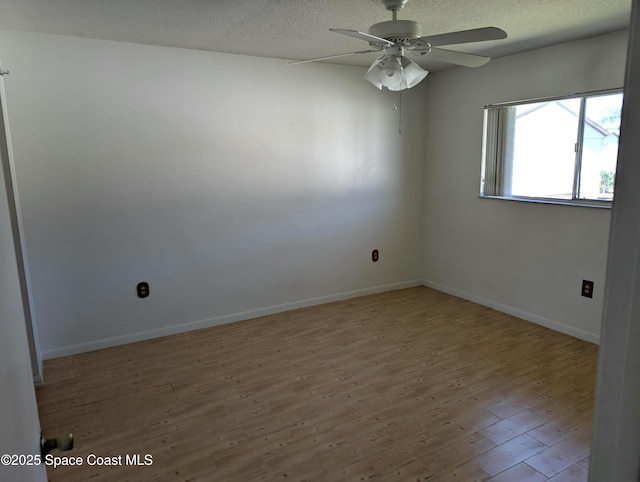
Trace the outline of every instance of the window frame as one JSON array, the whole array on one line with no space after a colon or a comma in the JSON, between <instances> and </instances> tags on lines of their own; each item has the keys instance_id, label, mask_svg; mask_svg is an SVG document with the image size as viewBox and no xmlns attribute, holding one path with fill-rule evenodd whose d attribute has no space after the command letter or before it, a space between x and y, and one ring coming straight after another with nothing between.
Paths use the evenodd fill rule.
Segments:
<instances>
[{"instance_id":1,"label":"window frame","mask_svg":"<svg viewBox=\"0 0 640 482\"><path fill-rule=\"evenodd\" d=\"M520 100L488 104L483 107L482 156L480 184L480 198L536 203L610 209L613 204L613 200L580 199L575 196L579 189L582 162L583 144L586 104L587 98L618 94L624 94L624 87L617 87L608 89ZM487 174L488 128L497 128L496 121L488 122L489 109L499 110L501 108L545 102L551 102L576 98L580 100L580 109L578 123L578 129L576 133L576 157L573 181L572 199L565 199L497 194L486 194L485 190ZM505 161L497 158L491 163L491 170L501 170L501 177L509 170L509 166L498 166ZM498 192L503 188L494 187Z\"/></svg>"}]
</instances>

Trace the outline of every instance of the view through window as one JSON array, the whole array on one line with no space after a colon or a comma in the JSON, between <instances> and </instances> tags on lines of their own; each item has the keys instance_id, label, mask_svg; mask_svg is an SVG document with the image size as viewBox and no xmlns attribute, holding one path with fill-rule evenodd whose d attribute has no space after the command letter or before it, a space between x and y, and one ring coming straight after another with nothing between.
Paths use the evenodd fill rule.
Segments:
<instances>
[{"instance_id":1,"label":"view through window","mask_svg":"<svg viewBox=\"0 0 640 482\"><path fill-rule=\"evenodd\" d=\"M617 91L576 97L497 106L488 106L485 110L485 143L482 194L486 196L579 202L607 203L613 199L623 94Z\"/></svg>"}]
</instances>

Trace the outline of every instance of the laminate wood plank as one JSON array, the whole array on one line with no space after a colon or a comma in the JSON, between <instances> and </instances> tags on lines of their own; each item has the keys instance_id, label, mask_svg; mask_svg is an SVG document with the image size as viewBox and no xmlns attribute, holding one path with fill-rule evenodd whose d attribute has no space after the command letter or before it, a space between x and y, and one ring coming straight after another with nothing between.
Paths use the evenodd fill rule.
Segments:
<instances>
[{"instance_id":1,"label":"laminate wood plank","mask_svg":"<svg viewBox=\"0 0 640 482\"><path fill-rule=\"evenodd\" d=\"M549 479L548 478L549 482L588 482L588 468L583 467L583 466L579 464L577 465L573 465L564 471L553 477Z\"/></svg>"},{"instance_id":2,"label":"laminate wood plank","mask_svg":"<svg viewBox=\"0 0 640 482\"><path fill-rule=\"evenodd\" d=\"M456 459L460 463L466 462L479 455L484 453L497 446L496 444L482 435L478 431L470 435L456 439L449 439L447 443L447 450L454 455Z\"/></svg>"},{"instance_id":3,"label":"laminate wood plank","mask_svg":"<svg viewBox=\"0 0 640 482\"><path fill-rule=\"evenodd\" d=\"M549 399L531 390L525 390L514 393L507 394L502 400L488 406L486 410L503 419L507 418L521 411L529 408L535 405L549 401Z\"/></svg>"},{"instance_id":4,"label":"laminate wood plank","mask_svg":"<svg viewBox=\"0 0 640 482\"><path fill-rule=\"evenodd\" d=\"M574 434L531 457L526 459L526 463L534 468L548 477L552 477L564 471L568 468L579 463L583 459L589 455L590 445L590 430L585 429L577 432Z\"/></svg>"},{"instance_id":5,"label":"laminate wood plank","mask_svg":"<svg viewBox=\"0 0 640 482\"><path fill-rule=\"evenodd\" d=\"M527 409L517 413L490 426L480 430L480 434L497 444L501 444L533 429L547 422L547 419L531 410Z\"/></svg>"},{"instance_id":6,"label":"laminate wood plank","mask_svg":"<svg viewBox=\"0 0 640 482\"><path fill-rule=\"evenodd\" d=\"M490 476L483 470L474 463L469 461L450 470L448 470L428 479L431 482L484 482L489 479Z\"/></svg>"},{"instance_id":7,"label":"laminate wood plank","mask_svg":"<svg viewBox=\"0 0 640 482\"><path fill-rule=\"evenodd\" d=\"M548 478L525 463L522 462L491 478L486 482L544 482L548 480Z\"/></svg>"},{"instance_id":8,"label":"laminate wood plank","mask_svg":"<svg viewBox=\"0 0 640 482\"><path fill-rule=\"evenodd\" d=\"M473 462L490 475L494 476L544 450L547 446L525 434L523 434L486 452L473 459Z\"/></svg>"},{"instance_id":9,"label":"laminate wood plank","mask_svg":"<svg viewBox=\"0 0 640 482\"><path fill-rule=\"evenodd\" d=\"M557 414L553 419L530 430L526 433L545 444L551 446L568 437L574 432L587 429L590 425L590 420L571 409L566 409L561 413Z\"/></svg>"}]
</instances>

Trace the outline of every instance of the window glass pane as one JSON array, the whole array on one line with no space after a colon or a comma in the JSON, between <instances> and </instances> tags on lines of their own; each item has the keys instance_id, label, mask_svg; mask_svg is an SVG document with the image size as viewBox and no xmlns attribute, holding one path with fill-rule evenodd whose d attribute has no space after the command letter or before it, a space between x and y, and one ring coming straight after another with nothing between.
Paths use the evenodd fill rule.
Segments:
<instances>
[{"instance_id":1,"label":"window glass pane","mask_svg":"<svg viewBox=\"0 0 640 482\"><path fill-rule=\"evenodd\" d=\"M582 199L601 200L613 200L613 195L618 149L623 93L591 97L586 98L585 119L582 152L582 162L578 197Z\"/></svg>"},{"instance_id":2,"label":"window glass pane","mask_svg":"<svg viewBox=\"0 0 640 482\"><path fill-rule=\"evenodd\" d=\"M580 98L575 98L521 105L515 107L515 116L512 171L510 176L512 196L538 197L562 199L572 199L576 156L575 147L578 136L580 105Z\"/></svg>"}]
</instances>

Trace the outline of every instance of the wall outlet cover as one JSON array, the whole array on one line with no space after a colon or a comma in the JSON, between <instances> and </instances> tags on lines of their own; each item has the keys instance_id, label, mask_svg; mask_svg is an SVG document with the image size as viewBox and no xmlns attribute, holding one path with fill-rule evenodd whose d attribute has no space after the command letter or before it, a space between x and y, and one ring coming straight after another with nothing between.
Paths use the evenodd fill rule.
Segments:
<instances>
[{"instance_id":1,"label":"wall outlet cover","mask_svg":"<svg viewBox=\"0 0 640 482\"><path fill-rule=\"evenodd\" d=\"M583 280L582 284L582 288L581 295L584 297L592 298L593 296L594 282L592 281L587 280Z\"/></svg>"},{"instance_id":2,"label":"wall outlet cover","mask_svg":"<svg viewBox=\"0 0 640 482\"><path fill-rule=\"evenodd\" d=\"M139 282L137 286L137 294L139 298L145 298L149 296L149 284L146 282Z\"/></svg>"}]
</instances>

